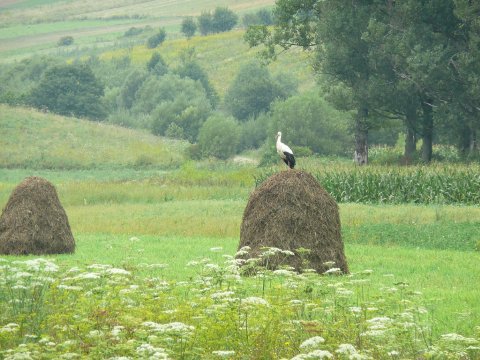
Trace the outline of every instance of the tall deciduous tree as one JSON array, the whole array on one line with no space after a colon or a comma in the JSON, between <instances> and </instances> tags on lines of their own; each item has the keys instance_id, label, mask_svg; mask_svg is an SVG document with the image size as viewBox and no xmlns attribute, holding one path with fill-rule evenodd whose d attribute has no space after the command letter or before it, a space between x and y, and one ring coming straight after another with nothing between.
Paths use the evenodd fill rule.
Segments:
<instances>
[{"instance_id":1,"label":"tall deciduous tree","mask_svg":"<svg viewBox=\"0 0 480 360\"><path fill-rule=\"evenodd\" d=\"M32 103L35 107L48 109L50 111L63 115L89 118L99 120L103 119L106 114L102 98L104 94L104 87L95 76L89 66L82 64L74 64L70 65L61 65L55 66L47 70L36 88L33 89L30 98Z\"/></svg>"}]
</instances>

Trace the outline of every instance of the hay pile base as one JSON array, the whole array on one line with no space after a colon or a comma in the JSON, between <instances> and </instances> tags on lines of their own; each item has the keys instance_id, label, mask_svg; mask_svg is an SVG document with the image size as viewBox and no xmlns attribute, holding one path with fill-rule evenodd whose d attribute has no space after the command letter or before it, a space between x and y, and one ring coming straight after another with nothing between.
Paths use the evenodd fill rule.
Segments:
<instances>
[{"instance_id":1,"label":"hay pile base","mask_svg":"<svg viewBox=\"0 0 480 360\"><path fill-rule=\"evenodd\" d=\"M67 216L60 202L55 189L51 183L41 177L29 177L17 186L12 193L0 217L0 254L24 255L29 254L48 254L71 253L75 251L75 242L69 224Z\"/></svg>"},{"instance_id":2,"label":"hay pile base","mask_svg":"<svg viewBox=\"0 0 480 360\"><path fill-rule=\"evenodd\" d=\"M252 258L257 257L265 251L264 247L273 247L291 251L296 255L287 257L283 256L276 256L273 263L269 258L269 267L276 268L282 263L293 267L298 271L307 268L315 269L318 273L323 273L332 267L338 268L344 273L348 273L348 267L344 253L344 246L341 236L340 220L338 206L334 199L324 190L313 176L303 171L295 170L287 170L273 175L260 185L251 195L245 209L241 226L239 250L246 245L251 248L247 257ZM309 253L303 256L296 250L300 248L310 249ZM327 262L335 262L333 266Z\"/></svg>"}]
</instances>

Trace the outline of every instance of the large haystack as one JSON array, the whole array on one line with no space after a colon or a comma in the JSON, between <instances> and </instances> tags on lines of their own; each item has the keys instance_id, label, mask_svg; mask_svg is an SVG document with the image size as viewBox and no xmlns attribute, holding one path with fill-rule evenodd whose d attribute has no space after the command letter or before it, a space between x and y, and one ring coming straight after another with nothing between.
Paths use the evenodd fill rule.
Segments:
<instances>
[{"instance_id":1,"label":"large haystack","mask_svg":"<svg viewBox=\"0 0 480 360\"><path fill-rule=\"evenodd\" d=\"M344 246L341 236L340 220L337 203L320 185L312 175L303 171L293 170L287 170L273 175L264 182L252 193L245 209L241 226L239 249L247 245L251 248L248 257L257 257L264 251L263 247L274 247L295 252L294 256L277 256L275 262L282 262L294 267L298 271L307 267L315 269L320 274L332 268L338 268L344 273L348 273L348 267L344 253ZM310 249L310 253L302 256L308 260L308 265L302 264L302 258L296 250L300 248ZM274 267L279 264L273 263L269 260L269 265ZM327 263L335 262L334 266Z\"/></svg>"},{"instance_id":2,"label":"large haystack","mask_svg":"<svg viewBox=\"0 0 480 360\"><path fill-rule=\"evenodd\" d=\"M32 254L49 254L70 253L74 252L75 242L69 224L67 216L60 202L55 189L51 183L41 177L28 177L14 189L0 217L0 254L13 254L17 255Z\"/></svg>"}]
</instances>

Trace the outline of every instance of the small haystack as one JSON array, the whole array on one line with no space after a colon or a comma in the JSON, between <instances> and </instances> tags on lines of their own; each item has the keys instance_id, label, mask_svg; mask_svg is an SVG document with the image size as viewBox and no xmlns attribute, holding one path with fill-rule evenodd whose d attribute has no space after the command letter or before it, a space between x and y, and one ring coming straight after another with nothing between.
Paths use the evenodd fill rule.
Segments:
<instances>
[{"instance_id":1,"label":"small haystack","mask_svg":"<svg viewBox=\"0 0 480 360\"><path fill-rule=\"evenodd\" d=\"M22 255L29 254L48 254L71 253L75 251L75 243L66 214L60 202L55 189L51 183L41 177L28 177L14 189L0 217L0 254Z\"/></svg>"},{"instance_id":2,"label":"small haystack","mask_svg":"<svg viewBox=\"0 0 480 360\"><path fill-rule=\"evenodd\" d=\"M287 170L273 175L260 185L251 195L245 209L241 226L239 249L248 245L251 249L247 257L257 257L264 251L263 247L273 247L291 251L296 255L292 256L279 255L275 259L276 263L272 263L273 259L269 259L269 266L276 267L280 263L292 266L299 272L306 267L315 269L318 273L323 273L331 268L338 268L344 273L348 273L348 267L344 253L344 246L341 236L338 206L334 199L324 190L313 176L303 171L295 170ZM309 249L309 254L301 256L296 250L300 248ZM307 260L307 264L303 263L302 256Z\"/></svg>"}]
</instances>

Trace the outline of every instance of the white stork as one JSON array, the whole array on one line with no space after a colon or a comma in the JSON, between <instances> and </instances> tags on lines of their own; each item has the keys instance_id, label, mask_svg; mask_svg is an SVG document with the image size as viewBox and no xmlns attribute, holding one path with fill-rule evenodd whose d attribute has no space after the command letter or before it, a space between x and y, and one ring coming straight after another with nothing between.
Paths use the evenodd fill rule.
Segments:
<instances>
[{"instance_id":1,"label":"white stork","mask_svg":"<svg viewBox=\"0 0 480 360\"><path fill-rule=\"evenodd\" d=\"M276 148L277 152L279 155L289 168L293 169L295 165L296 164L294 154L293 156L293 151L285 144L281 142L281 132L278 132L276 136Z\"/></svg>"}]
</instances>

